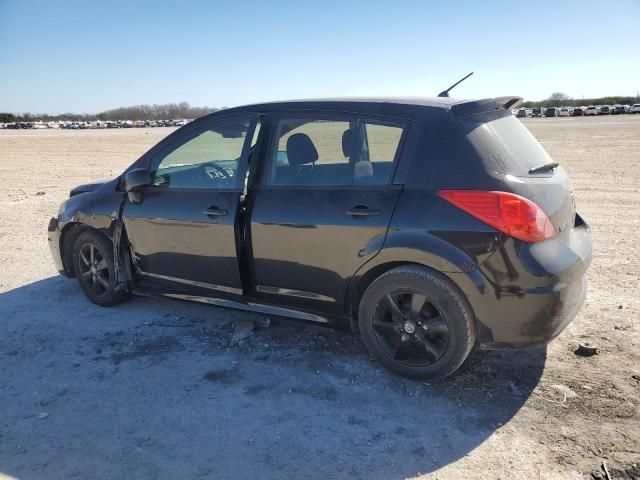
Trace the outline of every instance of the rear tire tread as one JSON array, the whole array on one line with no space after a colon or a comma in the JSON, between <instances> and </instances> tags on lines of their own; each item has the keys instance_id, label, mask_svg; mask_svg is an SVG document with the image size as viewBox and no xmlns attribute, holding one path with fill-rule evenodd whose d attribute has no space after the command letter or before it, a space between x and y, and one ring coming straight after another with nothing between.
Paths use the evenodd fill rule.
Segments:
<instances>
[{"instance_id":1,"label":"rear tire tread","mask_svg":"<svg viewBox=\"0 0 640 480\"><path fill-rule=\"evenodd\" d=\"M463 363L473 348L476 335L474 317L471 308L463 294L447 279L441 274L417 265L406 265L391 269L381 275L371 283L365 291L361 299L359 309L359 328L369 352L385 366L405 377L417 379L438 379L446 377L455 372ZM378 286L387 282L395 277L408 278L413 278L424 284L432 286L445 292L448 298L454 301L460 313L460 321L455 324L463 329L460 336L464 342L458 354L454 356L452 361L442 366L437 372L427 373L421 372L419 367L409 367L399 364L385 356L365 337L365 332L368 327L367 324L370 320L364 310L371 306L367 305L373 300L371 297Z\"/></svg>"}]
</instances>

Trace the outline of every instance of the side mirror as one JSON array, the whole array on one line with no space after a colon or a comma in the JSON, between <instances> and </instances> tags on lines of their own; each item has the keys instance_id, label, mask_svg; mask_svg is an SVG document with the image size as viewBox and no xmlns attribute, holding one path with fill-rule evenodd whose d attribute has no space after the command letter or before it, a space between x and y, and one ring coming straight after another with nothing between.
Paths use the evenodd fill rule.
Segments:
<instances>
[{"instance_id":1,"label":"side mirror","mask_svg":"<svg viewBox=\"0 0 640 480\"><path fill-rule=\"evenodd\" d=\"M150 173L145 169L135 169L126 173L124 180L124 188L128 196L129 201L132 203L140 203L142 200L142 195L141 190L152 183Z\"/></svg>"},{"instance_id":2,"label":"side mirror","mask_svg":"<svg viewBox=\"0 0 640 480\"><path fill-rule=\"evenodd\" d=\"M124 187L127 193L134 191L138 191L151 184L151 177L149 172L145 169L140 168L129 171L125 176Z\"/></svg>"}]
</instances>

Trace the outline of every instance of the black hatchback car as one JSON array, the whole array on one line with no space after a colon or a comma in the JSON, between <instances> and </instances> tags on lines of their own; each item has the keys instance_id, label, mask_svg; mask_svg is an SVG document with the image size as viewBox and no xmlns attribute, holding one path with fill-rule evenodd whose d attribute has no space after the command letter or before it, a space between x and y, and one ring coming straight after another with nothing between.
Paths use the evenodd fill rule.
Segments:
<instances>
[{"instance_id":1,"label":"black hatchback car","mask_svg":"<svg viewBox=\"0 0 640 480\"><path fill-rule=\"evenodd\" d=\"M48 226L49 243L59 272L76 279L91 302L105 306L116 304L132 293L155 294L359 330L371 354L387 367L408 377L433 378L448 376L460 366L474 346L485 349L516 348L543 345L558 335L576 314L586 296L586 271L591 260L591 236L588 226L577 213L568 177L510 111L520 101L516 96L475 101L446 99L359 99L279 102L234 108L207 115L175 131L141 157L118 178L75 187Z\"/></svg>"}]
</instances>

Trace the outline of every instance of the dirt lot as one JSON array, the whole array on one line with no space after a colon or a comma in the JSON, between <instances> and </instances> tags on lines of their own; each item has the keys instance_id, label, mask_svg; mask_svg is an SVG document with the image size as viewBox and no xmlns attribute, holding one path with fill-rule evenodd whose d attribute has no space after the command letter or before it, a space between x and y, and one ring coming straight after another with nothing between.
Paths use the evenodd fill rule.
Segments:
<instances>
[{"instance_id":1,"label":"dirt lot","mask_svg":"<svg viewBox=\"0 0 640 480\"><path fill-rule=\"evenodd\" d=\"M360 340L347 334L275 319L237 347L230 344L234 321L259 318L248 314L167 300L137 298L117 308L102 309L87 302L75 282L55 275L46 240L46 224L73 185L116 174L171 130L149 129L90 131L0 131L0 475L22 479L103 478L337 478L396 479L408 477L512 479L587 478L606 461L612 478L640 478L640 116L593 118L529 119L525 123L569 173L576 191L578 209L593 229L595 258L590 273L590 293L580 315L548 349L519 352L476 353L452 379L435 385L399 379L368 359ZM600 354L586 359L573 354L579 340L591 337L600 347Z\"/></svg>"}]
</instances>

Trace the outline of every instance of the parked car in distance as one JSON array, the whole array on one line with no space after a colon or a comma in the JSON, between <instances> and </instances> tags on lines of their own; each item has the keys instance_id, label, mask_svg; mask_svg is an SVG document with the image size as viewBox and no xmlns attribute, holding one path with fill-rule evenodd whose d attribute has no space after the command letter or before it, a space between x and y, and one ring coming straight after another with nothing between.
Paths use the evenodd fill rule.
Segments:
<instances>
[{"instance_id":1,"label":"parked car in distance","mask_svg":"<svg viewBox=\"0 0 640 480\"><path fill-rule=\"evenodd\" d=\"M629 113L634 114L640 113L640 104L634 104L630 107L629 112Z\"/></svg>"},{"instance_id":2,"label":"parked car in distance","mask_svg":"<svg viewBox=\"0 0 640 480\"><path fill-rule=\"evenodd\" d=\"M517 111L516 117L519 118L525 118L527 117L527 113L525 108L522 108L518 110Z\"/></svg>"},{"instance_id":3,"label":"parked car in distance","mask_svg":"<svg viewBox=\"0 0 640 480\"><path fill-rule=\"evenodd\" d=\"M543 115L543 109L540 107L536 107L532 108L531 116L534 117L542 117Z\"/></svg>"},{"instance_id":4,"label":"parked car in distance","mask_svg":"<svg viewBox=\"0 0 640 480\"><path fill-rule=\"evenodd\" d=\"M581 107L574 107L572 111L571 112L571 116L583 116L583 108Z\"/></svg>"},{"instance_id":5,"label":"parked car in distance","mask_svg":"<svg viewBox=\"0 0 640 480\"><path fill-rule=\"evenodd\" d=\"M614 105L612 108L611 113L614 114L624 114L628 113L629 109L629 106L625 105Z\"/></svg>"},{"instance_id":6,"label":"parked car in distance","mask_svg":"<svg viewBox=\"0 0 640 480\"><path fill-rule=\"evenodd\" d=\"M596 106L590 105L592 106L586 106L588 107L584 110L584 114L585 116L598 115L598 109Z\"/></svg>"},{"instance_id":7,"label":"parked car in distance","mask_svg":"<svg viewBox=\"0 0 640 480\"><path fill-rule=\"evenodd\" d=\"M599 107L598 115L607 115L611 114L611 107L607 105L603 105Z\"/></svg>"},{"instance_id":8,"label":"parked car in distance","mask_svg":"<svg viewBox=\"0 0 640 480\"><path fill-rule=\"evenodd\" d=\"M559 108L557 114L558 117L569 117L570 115L570 113L569 108L565 107L561 107L563 108Z\"/></svg>"},{"instance_id":9,"label":"parked car in distance","mask_svg":"<svg viewBox=\"0 0 640 480\"><path fill-rule=\"evenodd\" d=\"M93 303L107 307L123 301L132 293L159 295L347 328L360 333L372 356L396 373L415 378L441 378L457 370L472 349L522 348L545 344L557 336L575 316L586 295L585 274L591 260L591 231L578 213L567 175L511 112L518 96L461 102L451 98L290 101L231 108L202 117L171 133L115 178L75 187L48 225L48 239L56 267L64 275L76 278L81 289Z\"/></svg>"},{"instance_id":10,"label":"parked car in distance","mask_svg":"<svg viewBox=\"0 0 640 480\"><path fill-rule=\"evenodd\" d=\"M546 107L544 111L544 116L547 117L554 117L558 116L557 113L557 111L558 109L554 107Z\"/></svg>"}]
</instances>

